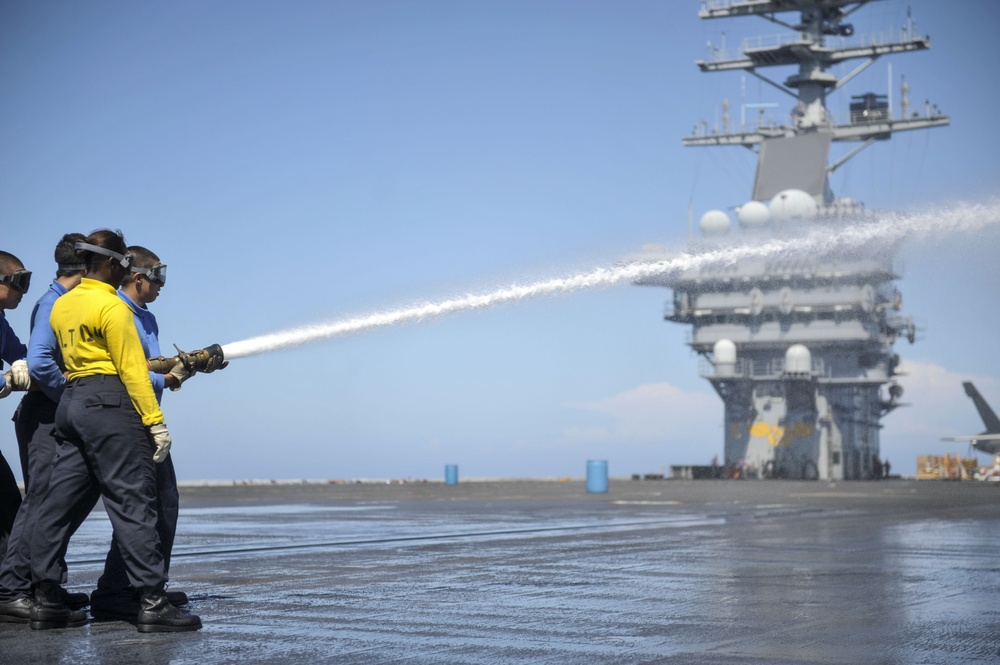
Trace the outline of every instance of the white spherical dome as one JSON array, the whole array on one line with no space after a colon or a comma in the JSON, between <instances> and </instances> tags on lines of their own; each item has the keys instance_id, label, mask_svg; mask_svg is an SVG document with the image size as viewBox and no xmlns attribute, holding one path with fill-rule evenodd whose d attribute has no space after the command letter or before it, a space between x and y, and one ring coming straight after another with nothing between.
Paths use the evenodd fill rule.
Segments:
<instances>
[{"instance_id":1,"label":"white spherical dome","mask_svg":"<svg viewBox=\"0 0 1000 665\"><path fill-rule=\"evenodd\" d=\"M768 207L764 203L757 201L750 201L738 208L737 214L740 225L747 229L759 228L768 224L771 220L771 212Z\"/></svg>"},{"instance_id":2,"label":"white spherical dome","mask_svg":"<svg viewBox=\"0 0 1000 665\"><path fill-rule=\"evenodd\" d=\"M818 213L818 205L811 195L804 191L796 189L788 189L776 194L769 203L769 210L773 219L780 222L807 220L815 218Z\"/></svg>"},{"instance_id":3,"label":"white spherical dome","mask_svg":"<svg viewBox=\"0 0 1000 665\"><path fill-rule=\"evenodd\" d=\"M731 364L736 362L736 346L734 342L728 339L720 339L713 345L713 355L716 364Z\"/></svg>"},{"instance_id":4,"label":"white spherical dome","mask_svg":"<svg viewBox=\"0 0 1000 665\"><path fill-rule=\"evenodd\" d=\"M801 344L795 344L786 349L785 360L785 371L791 373L807 373L811 372L811 353L807 347Z\"/></svg>"},{"instance_id":5,"label":"white spherical dome","mask_svg":"<svg viewBox=\"0 0 1000 665\"><path fill-rule=\"evenodd\" d=\"M733 377L736 373L736 346L733 341L726 339L720 339L714 344L713 349L715 372L716 376L723 377Z\"/></svg>"},{"instance_id":6,"label":"white spherical dome","mask_svg":"<svg viewBox=\"0 0 1000 665\"><path fill-rule=\"evenodd\" d=\"M724 211L718 210L710 210L701 217L699 224L702 235L707 236L718 236L727 234L730 230L731 224L729 217Z\"/></svg>"}]
</instances>

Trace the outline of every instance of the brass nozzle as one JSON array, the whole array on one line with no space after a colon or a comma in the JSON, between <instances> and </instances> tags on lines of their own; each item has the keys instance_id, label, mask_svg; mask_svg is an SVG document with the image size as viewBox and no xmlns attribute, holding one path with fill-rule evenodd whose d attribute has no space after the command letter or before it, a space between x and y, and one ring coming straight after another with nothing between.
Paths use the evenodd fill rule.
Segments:
<instances>
[{"instance_id":1,"label":"brass nozzle","mask_svg":"<svg viewBox=\"0 0 1000 665\"><path fill-rule=\"evenodd\" d=\"M216 343L208 347L188 353L178 350L179 354L179 358L188 368L199 372L210 373L218 369L222 369L228 365L224 358L222 347Z\"/></svg>"},{"instance_id":2,"label":"brass nozzle","mask_svg":"<svg viewBox=\"0 0 1000 665\"><path fill-rule=\"evenodd\" d=\"M182 363L189 371L194 372L210 373L216 370L225 368L229 363L225 361L221 346L216 343L208 347L190 352L185 352L176 347L178 352L178 356L170 357L159 356L148 359L150 371L161 374L169 373L178 362Z\"/></svg>"}]
</instances>

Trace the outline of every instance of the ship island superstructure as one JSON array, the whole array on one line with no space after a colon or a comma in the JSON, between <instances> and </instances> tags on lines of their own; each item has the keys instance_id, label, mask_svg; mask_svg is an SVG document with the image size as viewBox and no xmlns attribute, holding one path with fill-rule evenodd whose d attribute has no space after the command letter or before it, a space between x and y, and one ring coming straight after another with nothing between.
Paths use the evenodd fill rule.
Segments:
<instances>
[{"instance_id":1,"label":"ship island superstructure","mask_svg":"<svg viewBox=\"0 0 1000 665\"><path fill-rule=\"evenodd\" d=\"M902 298L896 287L895 246L877 246L842 256L833 245L826 251L696 269L639 282L674 289L664 319L691 326L689 346L702 357L701 372L725 403L724 465L731 475L833 480L872 478L881 469L879 438L882 417L901 404L902 387L895 380L899 359L892 347L899 336L914 341L916 332L913 319L900 313ZM704 72L738 71L756 77L794 98L788 122L760 121L748 128L745 117L733 128L724 102L721 127L702 125L682 141L685 146L742 146L757 152L758 162L751 200L735 209L742 242L792 236L810 227L844 225L873 216L854 200L833 196L828 175L875 141L889 140L894 132L944 126L950 119L929 103L916 112L909 107L908 88L903 80L898 115L890 106L887 95L868 92L851 97L849 118L837 120L826 106L827 95L838 91L881 56L929 49L929 37L917 34L912 18L896 33L856 36L847 18L872 0L703 0L700 18L760 17L789 30L788 37L744 40L737 54L718 47L696 65ZM732 223L726 211L713 210L700 217L701 240L693 242L691 252L729 242ZM859 144L832 164L828 161L832 142L855 142ZM767 77L760 70L783 66L796 68L781 84ZM862 61L852 72L838 79L829 68L852 60Z\"/></svg>"}]
</instances>

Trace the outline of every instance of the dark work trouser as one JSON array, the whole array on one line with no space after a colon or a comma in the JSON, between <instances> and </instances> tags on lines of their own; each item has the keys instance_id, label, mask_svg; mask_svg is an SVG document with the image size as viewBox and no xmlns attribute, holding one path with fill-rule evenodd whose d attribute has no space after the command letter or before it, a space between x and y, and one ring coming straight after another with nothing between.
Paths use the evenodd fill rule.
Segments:
<instances>
[{"instance_id":1,"label":"dark work trouser","mask_svg":"<svg viewBox=\"0 0 1000 665\"><path fill-rule=\"evenodd\" d=\"M17 513L22 501L21 493L11 469L4 456L0 452L0 558L6 551L9 538Z\"/></svg>"},{"instance_id":2,"label":"dark work trouser","mask_svg":"<svg viewBox=\"0 0 1000 665\"><path fill-rule=\"evenodd\" d=\"M160 547L164 562L164 573L169 578L170 557L175 537L179 511L179 493L172 458L169 454L163 462L155 465L156 475L157 507L157 529L160 539ZM129 582L118 542L118 536L115 532L106 560L104 571L97 584L98 594L115 596L125 600L132 595L133 589Z\"/></svg>"},{"instance_id":3,"label":"dark work trouser","mask_svg":"<svg viewBox=\"0 0 1000 665\"><path fill-rule=\"evenodd\" d=\"M124 386L115 374L80 378L70 383L65 390L57 408L56 423L60 438L49 484L39 507L30 550L33 584L59 583L61 575L59 561L64 558L76 514L96 489L100 493L118 541L130 583L137 588L162 586L166 580L157 529L155 465L153 461L153 446Z\"/></svg>"},{"instance_id":4,"label":"dark work trouser","mask_svg":"<svg viewBox=\"0 0 1000 665\"><path fill-rule=\"evenodd\" d=\"M52 465L56 455L57 445L55 422L57 404L41 392L28 392L23 398L14 415L15 430L22 462L22 471L26 487L25 496L17 515L12 529L7 552L0 565L0 601L31 595L30 547L37 514L37 508L50 481ZM70 532L71 536L96 504L99 493L94 491L90 499L82 504ZM59 561L63 570L62 579L65 580L65 561Z\"/></svg>"}]
</instances>

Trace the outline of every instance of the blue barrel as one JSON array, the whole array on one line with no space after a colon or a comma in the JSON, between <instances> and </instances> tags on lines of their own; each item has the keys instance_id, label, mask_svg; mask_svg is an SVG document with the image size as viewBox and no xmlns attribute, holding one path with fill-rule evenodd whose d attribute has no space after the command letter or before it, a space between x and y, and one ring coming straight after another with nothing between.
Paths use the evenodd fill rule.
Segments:
<instances>
[{"instance_id":1,"label":"blue barrel","mask_svg":"<svg viewBox=\"0 0 1000 665\"><path fill-rule=\"evenodd\" d=\"M445 468L445 485L454 485L458 484L458 466L454 464L448 464Z\"/></svg>"},{"instance_id":2,"label":"blue barrel","mask_svg":"<svg viewBox=\"0 0 1000 665\"><path fill-rule=\"evenodd\" d=\"M587 463L587 472L586 489L588 493L606 493L608 490L608 470L607 461L603 460L589 460Z\"/></svg>"}]
</instances>

